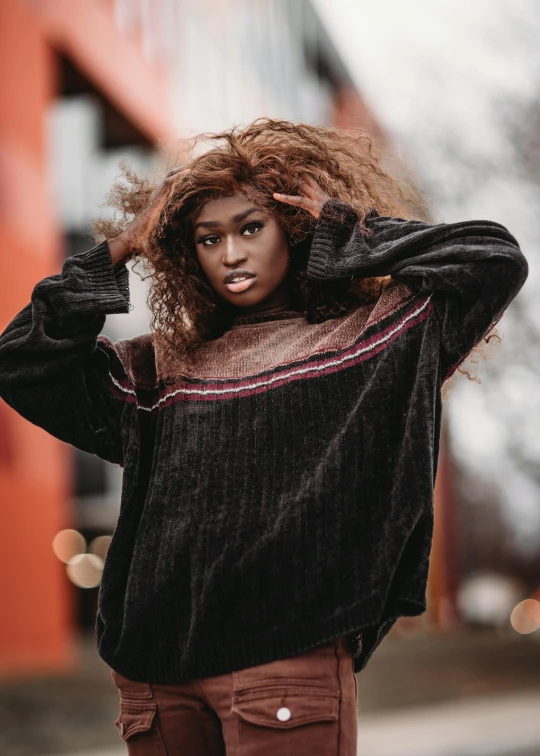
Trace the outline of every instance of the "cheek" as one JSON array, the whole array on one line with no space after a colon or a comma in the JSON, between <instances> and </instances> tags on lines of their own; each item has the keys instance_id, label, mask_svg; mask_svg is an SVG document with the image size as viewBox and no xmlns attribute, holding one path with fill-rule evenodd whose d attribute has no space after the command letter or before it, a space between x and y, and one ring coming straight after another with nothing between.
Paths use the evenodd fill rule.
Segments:
<instances>
[{"instance_id":1,"label":"cheek","mask_svg":"<svg viewBox=\"0 0 540 756\"><path fill-rule=\"evenodd\" d=\"M217 266L214 260L208 255L202 254L201 256L197 251L197 258L200 266L203 271L209 279L216 275L216 270Z\"/></svg>"},{"instance_id":2,"label":"cheek","mask_svg":"<svg viewBox=\"0 0 540 756\"><path fill-rule=\"evenodd\" d=\"M273 236L272 241L270 246L269 257L273 269L278 268L281 273L289 266L289 258L290 252L288 243L283 233L280 228Z\"/></svg>"}]
</instances>

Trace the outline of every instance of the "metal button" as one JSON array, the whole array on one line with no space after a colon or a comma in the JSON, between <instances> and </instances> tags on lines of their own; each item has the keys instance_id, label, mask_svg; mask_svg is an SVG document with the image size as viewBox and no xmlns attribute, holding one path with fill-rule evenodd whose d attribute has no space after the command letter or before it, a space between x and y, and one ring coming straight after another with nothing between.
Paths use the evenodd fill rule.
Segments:
<instances>
[{"instance_id":1,"label":"metal button","mask_svg":"<svg viewBox=\"0 0 540 756\"><path fill-rule=\"evenodd\" d=\"M289 708L285 707L281 707L277 712L276 715L279 720L284 722L289 720L291 716L291 712Z\"/></svg>"}]
</instances>

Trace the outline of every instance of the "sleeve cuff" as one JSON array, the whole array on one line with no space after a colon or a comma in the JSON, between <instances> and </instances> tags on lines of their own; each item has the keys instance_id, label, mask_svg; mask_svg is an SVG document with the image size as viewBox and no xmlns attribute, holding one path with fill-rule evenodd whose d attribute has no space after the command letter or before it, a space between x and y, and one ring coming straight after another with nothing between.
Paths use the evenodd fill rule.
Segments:
<instances>
[{"instance_id":1,"label":"sleeve cuff","mask_svg":"<svg viewBox=\"0 0 540 756\"><path fill-rule=\"evenodd\" d=\"M331 265L339 249L345 245L350 237L355 225L358 221L358 216L356 212L351 206L336 199L329 199L324 205L319 216L312 242L306 272L308 278L323 280L336 277L331 275Z\"/></svg>"},{"instance_id":2,"label":"sleeve cuff","mask_svg":"<svg viewBox=\"0 0 540 756\"><path fill-rule=\"evenodd\" d=\"M81 300L81 309L86 309L90 304L94 310L97 304L102 303L104 307L104 312L112 314L121 313L129 313L130 307L129 271L124 263L115 269L112 259L107 240L106 240L86 251L68 257L64 264L64 270L68 265L71 269L69 274L77 277L84 274L84 290L89 296Z\"/></svg>"}]
</instances>

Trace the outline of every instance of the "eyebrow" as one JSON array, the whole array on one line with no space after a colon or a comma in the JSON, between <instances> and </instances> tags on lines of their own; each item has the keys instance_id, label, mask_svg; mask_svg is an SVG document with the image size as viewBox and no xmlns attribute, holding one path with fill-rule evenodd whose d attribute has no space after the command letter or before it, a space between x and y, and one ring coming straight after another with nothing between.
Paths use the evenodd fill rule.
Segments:
<instances>
[{"instance_id":1,"label":"eyebrow","mask_svg":"<svg viewBox=\"0 0 540 756\"><path fill-rule=\"evenodd\" d=\"M251 207L244 211L233 216L229 219L234 223L238 223L254 212L265 212L261 208ZM194 227L194 231L201 226L212 228L218 227L222 224L220 221L208 221L197 223Z\"/></svg>"}]
</instances>

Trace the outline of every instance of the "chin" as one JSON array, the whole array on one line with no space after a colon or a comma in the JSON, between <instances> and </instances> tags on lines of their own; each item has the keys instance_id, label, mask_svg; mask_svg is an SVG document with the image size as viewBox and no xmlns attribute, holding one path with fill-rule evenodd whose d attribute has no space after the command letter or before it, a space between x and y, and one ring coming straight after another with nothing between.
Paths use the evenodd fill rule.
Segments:
<instances>
[{"instance_id":1,"label":"chin","mask_svg":"<svg viewBox=\"0 0 540 756\"><path fill-rule=\"evenodd\" d=\"M272 292L268 293L263 296L261 296L260 292L256 293L252 291L246 291L238 294L230 293L225 297L222 295L225 300L230 304L238 308L255 306L265 302L269 297Z\"/></svg>"}]
</instances>

